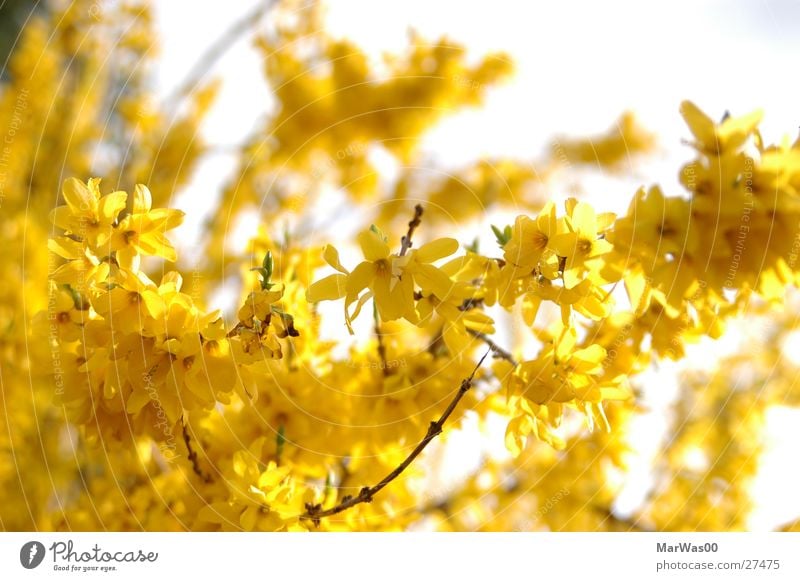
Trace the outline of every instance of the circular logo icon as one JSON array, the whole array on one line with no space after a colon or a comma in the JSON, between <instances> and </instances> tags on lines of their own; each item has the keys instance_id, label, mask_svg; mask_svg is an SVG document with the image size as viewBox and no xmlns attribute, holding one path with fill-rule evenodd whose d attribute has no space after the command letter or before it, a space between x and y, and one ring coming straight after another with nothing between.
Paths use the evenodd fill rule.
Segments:
<instances>
[{"instance_id":1,"label":"circular logo icon","mask_svg":"<svg viewBox=\"0 0 800 581\"><path fill-rule=\"evenodd\" d=\"M23 545L20 551L20 561L23 567L27 569L33 569L40 565L45 556L45 548L43 544L37 541L30 541Z\"/></svg>"}]
</instances>

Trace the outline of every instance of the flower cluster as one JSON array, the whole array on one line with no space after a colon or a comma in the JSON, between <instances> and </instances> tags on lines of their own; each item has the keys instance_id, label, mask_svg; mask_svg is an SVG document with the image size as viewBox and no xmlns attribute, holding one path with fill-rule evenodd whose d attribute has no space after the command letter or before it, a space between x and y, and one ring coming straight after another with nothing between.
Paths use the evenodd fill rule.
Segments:
<instances>
[{"instance_id":1,"label":"flower cluster","mask_svg":"<svg viewBox=\"0 0 800 581\"><path fill-rule=\"evenodd\" d=\"M170 439L185 413L230 402L232 392L242 389L240 367L263 357L281 357L280 339L296 334L291 317L278 308L283 290L269 281L272 273L264 270L262 289L251 292L239 312L239 324L229 331L218 312L204 313L190 295L182 291L182 276L176 271L166 272L157 285L142 269L142 257L158 257L173 262L177 255L165 233L181 224L182 211L153 208L149 188L138 184L130 198L124 191L101 194L98 178L83 183L73 178L66 181L62 192L66 204L51 211L52 223L64 233L50 240L50 249L66 261L52 273L55 318L60 324L58 336L69 374L61 400L75 422L101 431L100 435L112 441L143 432L159 440Z\"/></svg>"}]
</instances>

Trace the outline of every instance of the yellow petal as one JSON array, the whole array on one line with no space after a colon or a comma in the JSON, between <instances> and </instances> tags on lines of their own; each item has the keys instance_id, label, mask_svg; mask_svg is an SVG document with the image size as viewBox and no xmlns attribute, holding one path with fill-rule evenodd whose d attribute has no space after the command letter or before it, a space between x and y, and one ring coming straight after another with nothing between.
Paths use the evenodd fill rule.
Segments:
<instances>
[{"instance_id":1,"label":"yellow petal","mask_svg":"<svg viewBox=\"0 0 800 581\"><path fill-rule=\"evenodd\" d=\"M347 275L341 274L333 274L316 282L309 287L306 292L306 300L309 302L317 302L325 300L337 300L345 296L346 293Z\"/></svg>"},{"instance_id":2,"label":"yellow petal","mask_svg":"<svg viewBox=\"0 0 800 581\"><path fill-rule=\"evenodd\" d=\"M690 101L685 101L681 103L680 112L696 139L706 148L713 150L717 150L718 146L714 122L695 105Z\"/></svg>"},{"instance_id":3,"label":"yellow petal","mask_svg":"<svg viewBox=\"0 0 800 581\"><path fill-rule=\"evenodd\" d=\"M75 178L69 178L63 183L62 193L65 200L74 213L85 213L95 209L97 204L97 200L87 185L83 183Z\"/></svg>"},{"instance_id":4,"label":"yellow petal","mask_svg":"<svg viewBox=\"0 0 800 581\"><path fill-rule=\"evenodd\" d=\"M244 531L253 531L255 527L256 522L259 515L259 511L257 507L251 506L244 510L240 518L240 525Z\"/></svg>"},{"instance_id":5,"label":"yellow petal","mask_svg":"<svg viewBox=\"0 0 800 581\"><path fill-rule=\"evenodd\" d=\"M522 304L522 312L524 321L528 326L532 326L535 321L539 309L541 305L542 299L531 293L527 293Z\"/></svg>"},{"instance_id":6,"label":"yellow petal","mask_svg":"<svg viewBox=\"0 0 800 581\"><path fill-rule=\"evenodd\" d=\"M557 232L557 227L558 221L556 215L556 207L554 203L548 202L539 213L536 220L538 230L548 237L554 236Z\"/></svg>"},{"instance_id":7,"label":"yellow petal","mask_svg":"<svg viewBox=\"0 0 800 581\"><path fill-rule=\"evenodd\" d=\"M388 244L382 240L378 234L371 230L367 230L358 234L358 241L364 256L367 261L375 261L386 258L390 255L390 250Z\"/></svg>"},{"instance_id":8,"label":"yellow petal","mask_svg":"<svg viewBox=\"0 0 800 581\"><path fill-rule=\"evenodd\" d=\"M126 411L130 414L134 414L140 411L152 399L148 391L144 389L136 389L130 395L126 403Z\"/></svg>"},{"instance_id":9,"label":"yellow petal","mask_svg":"<svg viewBox=\"0 0 800 581\"><path fill-rule=\"evenodd\" d=\"M451 255L457 251L459 246L458 242L454 239L450 238L442 238L423 245L415 252L416 257L419 262L426 263L430 263L440 259Z\"/></svg>"},{"instance_id":10,"label":"yellow petal","mask_svg":"<svg viewBox=\"0 0 800 581\"><path fill-rule=\"evenodd\" d=\"M154 319L159 319L165 311L165 306L163 298L155 292L151 291L145 291L141 293L141 299L149 315Z\"/></svg>"},{"instance_id":11,"label":"yellow petal","mask_svg":"<svg viewBox=\"0 0 800 581\"><path fill-rule=\"evenodd\" d=\"M107 224L115 220L120 212L125 208L127 199L127 192L117 191L102 197L99 202L99 214Z\"/></svg>"},{"instance_id":12,"label":"yellow petal","mask_svg":"<svg viewBox=\"0 0 800 581\"><path fill-rule=\"evenodd\" d=\"M378 276L373 279L372 287L376 306L382 321L391 321L399 318L402 314L403 305L399 302L394 301L390 291L390 279L386 276Z\"/></svg>"},{"instance_id":13,"label":"yellow petal","mask_svg":"<svg viewBox=\"0 0 800 581\"><path fill-rule=\"evenodd\" d=\"M69 206L60 206L55 208L50 212L49 217L50 220L55 226L64 230L71 231L72 225L72 221L74 214L72 208Z\"/></svg>"},{"instance_id":14,"label":"yellow petal","mask_svg":"<svg viewBox=\"0 0 800 581\"><path fill-rule=\"evenodd\" d=\"M357 295L362 290L371 284L376 275L376 266L371 262L361 262L347 278L346 289L348 295Z\"/></svg>"},{"instance_id":15,"label":"yellow petal","mask_svg":"<svg viewBox=\"0 0 800 581\"><path fill-rule=\"evenodd\" d=\"M606 351L601 345L593 344L586 348L574 352L570 360L578 370L588 373L595 371L601 367L601 363L606 357Z\"/></svg>"},{"instance_id":16,"label":"yellow petal","mask_svg":"<svg viewBox=\"0 0 800 581\"><path fill-rule=\"evenodd\" d=\"M469 345L473 342L473 338L463 328L458 325L446 324L442 333L442 337L451 356L459 356L467 352Z\"/></svg>"},{"instance_id":17,"label":"yellow petal","mask_svg":"<svg viewBox=\"0 0 800 581\"><path fill-rule=\"evenodd\" d=\"M331 245L326 245L324 251L323 256L326 262L335 269L341 273L348 274L348 271L343 266L340 261L339 254L337 249Z\"/></svg>"},{"instance_id":18,"label":"yellow petal","mask_svg":"<svg viewBox=\"0 0 800 581\"><path fill-rule=\"evenodd\" d=\"M727 150L737 148L744 144L747 140L755 131L762 119L763 115L762 111L758 110L744 116L725 120L718 129L718 133L720 137L721 147Z\"/></svg>"},{"instance_id":19,"label":"yellow petal","mask_svg":"<svg viewBox=\"0 0 800 581\"><path fill-rule=\"evenodd\" d=\"M399 306L401 315L411 323L416 324L420 321L415 306L413 287L413 282L411 277L403 277L395 286L391 292L391 300L395 302Z\"/></svg>"},{"instance_id":20,"label":"yellow petal","mask_svg":"<svg viewBox=\"0 0 800 581\"><path fill-rule=\"evenodd\" d=\"M453 290L453 283L447 275L439 269L431 265L425 264L421 264L418 268L414 275L415 282L423 289L423 292L428 292L436 295L439 299L443 300L447 299Z\"/></svg>"},{"instance_id":21,"label":"yellow petal","mask_svg":"<svg viewBox=\"0 0 800 581\"><path fill-rule=\"evenodd\" d=\"M505 436L505 443L506 447L513 456L518 456L526 445L527 436L530 432L530 418L524 415L520 415L511 420L508 425Z\"/></svg>"},{"instance_id":22,"label":"yellow petal","mask_svg":"<svg viewBox=\"0 0 800 581\"><path fill-rule=\"evenodd\" d=\"M152 197L150 191L145 185L137 184L134 189L133 200L133 213L145 213L151 210L152 204Z\"/></svg>"},{"instance_id":23,"label":"yellow petal","mask_svg":"<svg viewBox=\"0 0 800 581\"><path fill-rule=\"evenodd\" d=\"M556 358L560 361L566 360L571 354L574 346L577 340L577 334L575 329L571 328L565 328L561 335L556 346Z\"/></svg>"},{"instance_id":24,"label":"yellow petal","mask_svg":"<svg viewBox=\"0 0 800 581\"><path fill-rule=\"evenodd\" d=\"M549 240L548 247L555 251L559 256L564 257L572 256L576 251L578 236L574 233L562 233L564 234L559 234L553 237Z\"/></svg>"},{"instance_id":25,"label":"yellow petal","mask_svg":"<svg viewBox=\"0 0 800 581\"><path fill-rule=\"evenodd\" d=\"M64 237L60 237L53 239L49 239L47 245L49 250L54 253L63 258L70 259L76 259L85 257L82 244L80 242Z\"/></svg>"},{"instance_id":26,"label":"yellow petal","mask_svg":"<svg viewBox=\"0 0 800 581\"><path fill-rule=\"evenodd\" d=\"M131 245L129 245L117 250L116 255L117 262L121 268L128 270L135 271L139 270L140 258L135 247Z\"/></svg>"},{"instance_id":27,"label":"yellow petal","mask_svg":"<svg viewBox=\"0 0 800 581\"><path fill-rule=\"evenodd\" d=\"M571 215L572 224L574 229L590 238L596 237L597 229L597 223L595 211L589 204L582 202L578 202L575 206Z\"/></svg>"},{"instance_id":28,"label":"yellow petal","mask_svg":"<svg viewBox=\"0 0 800 581\"><path fill-rule=\"evenodd\" d=\"M356 297L348 295L345 302L345 319L348 330L351 335L354 334L351 324L353 319L357 318L364 304L373 297L372 292L367 292L360 297L352 314L350 314L348 310L350 305L356 300Z\"/></svg>"},{"instance_id":29,"label":"yellow petal","mask_svg":"<svg viewBox=\"0 0 800 581\"><path fill-rule=\"evenodd\" d=\"M233 469L236 474L241 477L245 477L250 470L256 468L255 464L251 459L250 453L240 450L234 453L233 458Z\"/></svg>"}]
</instances>

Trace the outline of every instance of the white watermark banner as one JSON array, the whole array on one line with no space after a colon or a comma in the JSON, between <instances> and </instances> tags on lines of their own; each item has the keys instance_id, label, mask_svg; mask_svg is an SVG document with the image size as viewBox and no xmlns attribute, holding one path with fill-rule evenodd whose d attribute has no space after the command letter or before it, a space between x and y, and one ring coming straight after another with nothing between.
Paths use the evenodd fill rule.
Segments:
<instances>
[{"instance_id":1,"label":"white watermark banner","mask_svg":"<svg viewBox=\"0 0 800 581\"><path fill-rule=\"evenodd\" d=\"M180 574L181 579L235 579L237 574L257 575L259 579L391 580L426 579L493 579L511 575L521 579L572 579L576 578L613 579L800 579L800 533L725 533L721 534L645 533L565 533L549 534L523 533L362 533L322 534L166 533L3 533L0 537L0 579L18 580L59 578L124 580L161 579Z\"/></svg>"}]
</instances>

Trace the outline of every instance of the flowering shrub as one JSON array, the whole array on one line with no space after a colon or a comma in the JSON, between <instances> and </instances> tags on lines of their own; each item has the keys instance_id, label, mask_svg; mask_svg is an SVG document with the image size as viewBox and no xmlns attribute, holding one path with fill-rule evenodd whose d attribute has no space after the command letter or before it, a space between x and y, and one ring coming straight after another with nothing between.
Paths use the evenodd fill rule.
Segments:
<instances>
[{"instance_id":1,"label":"flowering shrub","mask_svg":"<svg viewBox=\"0 0 800 581\"><path fill-rule=\"evenodd\" d=\"M443 530L521 530L744 529L744 514L767 405L796 400L787 366L768 388L731 388L726 379L686 378L673 437L655 471L666 479L630 520L611 510L631 455L630 426L643 412L637 381L657 361L683 359L688 344L719 337L755 310L781 334L793 326L783 306L800 275L800 142L765 145L758 130L760 112L715 122L688 100L679 109L693 138L693 159L679 169L685 191L666 194L656 185L637 190L623 216L574 197L558 204L546 197L548 174L510 160L478 163L443 181L421 182L406 168L391 186L381 182L373 154L378 151L410 169L420 160L419 139L443 114L480 103L484 93L513 69L506 56L493 54L474 64L452 41L425 43L415 36L407 53L388 58L380 77L355 45L317 33L318 6L304 7L303 18L283 18L294 6L275 7L276 25L256 41L279 109L237 150L239 169L216 201L189 199L215 206L202 228L202 259L192 266L178 252L185 213L172 207L176 190L194 194L188 179L209 148L195 134L213 98L213 84L189 95L177 119L168 122L171 104L154 105L141 64L149 59L151 17L145 3L116 4L101 15L82 0L29 24L10 60L10 78L0 91L0 127L17 127L4 155L0 327L3 392L0 437L0 501L3 529L84 530L399 530L426 524ZM454 433L476 431L486 440L502 421L508 454L472 453L481 464L453 484L441 485L429 474L431 455ZM619 171L621 158L651 152L655 139L625 113L619 130L590 142L572 139L558 150L576 164L598 164ZM333 186L362 227L353 236L319 244L307 232L319 224L316 208ZM260 221L246 248L231 249L225 234L238 217L255 212ZM495 234L492 246L465 239L448 219ZM236 288L236 303L217 311L209 307L219 287ZM685 468L685 455L700 445L711 466ZM775 367L775 351L765 342L757 369ZM489 217L494 210L514 211L513 223L497 225ZM111 72L100 59L107 50L121 67ZM118 128L121 139L99 129L107 124ZM114 85L120 73L129 77L123 91ZM99 96L121 90L111 105ZM338 329L329 340L322 328Z\"/></svg>"}]
</instances>

